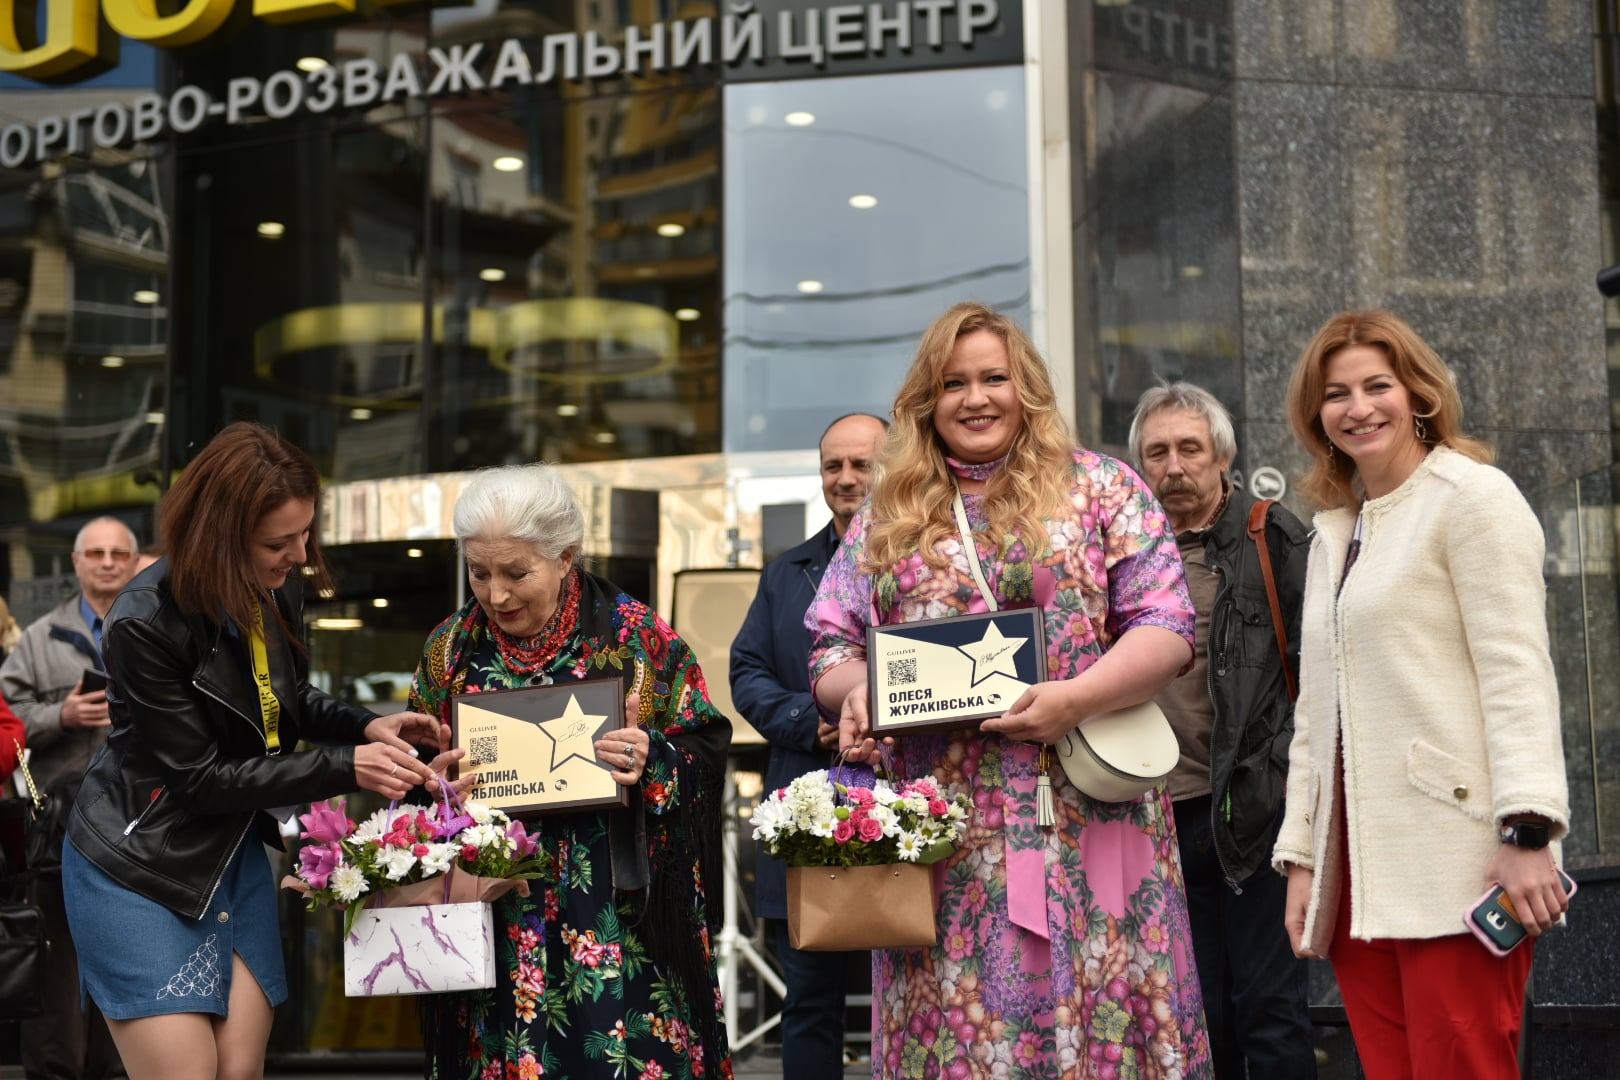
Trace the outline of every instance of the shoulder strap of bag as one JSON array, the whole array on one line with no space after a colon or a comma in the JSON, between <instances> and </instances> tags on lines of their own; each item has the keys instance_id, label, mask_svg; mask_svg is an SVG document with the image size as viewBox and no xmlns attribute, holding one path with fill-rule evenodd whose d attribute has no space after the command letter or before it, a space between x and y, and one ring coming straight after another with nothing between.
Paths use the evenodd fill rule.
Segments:
<instances>
[{"instance_id":1,"label":"shoulder strap of bag","mask_svg":"<svg viewBox=\"0 0 1620 1080\"><path fill-rule=\"evenodd\" d=\"M1269 510L1276 500L1258 500L1251 509L1247 527L1248 534L1257 546L1262 574L1267 594L1276 639L1283 666L1283 670L1291 702L1298 699L1298 689L1296 680L1288 659L1288 641L1266 536L1266 526Z\"/></svg>"},{"instance_id":2,"label":"shoulder strap of bag","mask_svg":"<svg viewBox=\"0 0 1620 1080\"><path fill-rule=\"evenodd\" d=\"M994 612L998 611L998 606L995 598L988 586L978 555L959 488L954 493L953 507L964 550L968 560L970 570L989 611Z\"/></svg>"}]
</instances>

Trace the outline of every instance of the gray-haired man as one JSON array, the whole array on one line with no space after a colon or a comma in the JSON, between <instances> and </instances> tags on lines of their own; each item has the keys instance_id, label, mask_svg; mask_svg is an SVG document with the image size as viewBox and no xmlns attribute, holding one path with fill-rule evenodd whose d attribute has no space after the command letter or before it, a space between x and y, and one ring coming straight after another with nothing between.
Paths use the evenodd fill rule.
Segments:
<instances>
[{"instance_id":1,"label":"gray-haired man","mask_svg":"<svg viewBox=\"0 0 1620 1080\"><path fill-rule=\"evenodd\" d=\"M1292 953L1283 923L1287 883L1268 866L1279 823L1294 712L1256 543L1246 533L1254 499L1232 485L1229 474L1236 450L1231 418L1212 394L1189 383L1148 390L1139 401L1129 436L1131 454L1172 521L1197 618L1194 666L1155 698L1176 730L1182 757L1170 777L1194 944L1217 1078L1226 1080L1316 1077L1316 1063L1307 1011L1305 966ZM1265 533L1291 652L1285 663L1297 671L1299 618L1308 550L1308 531L1289 511L1274 505L1267 516Z\"/></svg>"}]
</instances>

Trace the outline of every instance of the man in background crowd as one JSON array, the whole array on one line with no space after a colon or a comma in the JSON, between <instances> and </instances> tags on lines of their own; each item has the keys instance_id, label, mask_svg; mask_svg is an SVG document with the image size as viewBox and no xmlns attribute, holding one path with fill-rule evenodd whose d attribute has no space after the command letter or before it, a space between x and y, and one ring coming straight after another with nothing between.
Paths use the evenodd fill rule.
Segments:
<instances>
[{"instance_id":1,"label":"man in background crowd","mask_svg":"<svg viewBox=\"0 0 1620 1080\"><path fill-rule=\"evenodd\" d=\"M1308 532L1293 514L1273 504L1265 516L1265 533L1289 654L1281 652L1258 547L1246 529L1256 500L1232 484L1229 473L1237 451L1231 418L1213 394L1188 383L1147 390L1139 401L1129 435L1130 452L1171 520L1197 617L1194 664L1155 698L1177 733L1181 758L1170 779L1194 945L1217 1080L1315 1078L1316 1061L1307 1009L1307 970L1294 956L1283 924L1287 882L1268 865L1281 816L1293 716L1290 676L1297 673L1299 624L1308 549Z\"/></svg>"},{"instance_id":2,"label":"man in background crowd","mask_svg":"<svg viewBox=\"0 0 1620 1080\"><path fill-rule=\"evenodd\" d=\"M808 655L812 641L803 621L825 570L854 515L866 499L888 424L874 415L854 414L835 419L820 439L822 494L833 516L827 526L765 567L753 602L731 649L730 676L733 701L741 715L771 744L764 788L773 791L807 772L828 767L838 736L836 724L821 719L808 682ZM785 921L787 914L785 865L761 852L758 858L756 902L759 916L776 920L777 946L787 988L782 1014L783 1080L824 1080L841 1075L844 1067L844 1009L850 952L803 952L792 947Z\"/></svg>"},{"instance_id":3,"label":"man in background crowd","mask_svg":"<svg viewBox=\"0 0 1620 1080\"><path fill-rule=\"evenodd\" d=\"M71 559L81 590L26 628L18 645L0 667L0 691L26 725L31 771L37 783L54 798L72 800L92 755L105 739L110 728L100 647L102 621L117 595L134 574L138 543L131 529L117 518L101 517L86 524L77 534ZM87 1013L80 1008L77 957L68 931L59 875L44 875L35 881L31 899L44 911L53 954L47 975L45 1014L22 1025L22 1059L27 1080L100 1080L123 1072L104 1019L92 1003Z\"/></svg>"}]
</instances>

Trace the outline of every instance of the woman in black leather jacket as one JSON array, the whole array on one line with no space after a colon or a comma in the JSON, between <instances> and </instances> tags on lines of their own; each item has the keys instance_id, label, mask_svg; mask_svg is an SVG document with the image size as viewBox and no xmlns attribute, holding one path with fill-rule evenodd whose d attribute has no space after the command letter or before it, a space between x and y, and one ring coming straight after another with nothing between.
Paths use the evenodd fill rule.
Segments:
<instances>
[{"instance_id":1,"label":"woman in black leather jacket","mask_svg":"<svg viewBox=\"0 0 1620 1080\"><path fill-rule=\"evenodd\" d=\"M299 637L302 578L325 581L313 526L320 495L318 474L307 455L259 424L237 423L225 428L192 462L158 508L159 530L167 557L132 580L108 613L103 637L112 733L90 764L69 825L63 860L64 888L83 990L104 1012L130 1078L260 1077L274 1008L286 995L273 875L261 843L280 844L277 824L293 806L361 788L399 799L454 758L422 762L408 740L431 746L441 741L437 720L414 712L378 717L325 695L307 682L307 657ZM331 745L298 750L301 740Z\"/></svg>"}]
</instances>

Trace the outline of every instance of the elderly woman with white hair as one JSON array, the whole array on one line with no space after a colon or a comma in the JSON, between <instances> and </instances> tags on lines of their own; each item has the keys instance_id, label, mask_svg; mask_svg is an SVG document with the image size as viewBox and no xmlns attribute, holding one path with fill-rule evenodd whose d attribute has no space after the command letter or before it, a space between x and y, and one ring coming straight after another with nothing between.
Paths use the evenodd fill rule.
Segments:
<instances>
[{"instance_id":1,"label":"elderly woman with white hair","mask_svg":"<svg viewBox=\"0 0 1620 1080\"><path fill-rule=\"evenodd\" d=\"M596 755L632 793L629 808L538 818L526 822L559 872L527 898L511 894L496 903L499 984L493 989L425 998L424 1023L429 1076L447 1080L517 1076L731 1077L712 948L719 896L705 890L719 879L719 801L731 725L708 699L704 678L689 647L649 607L578 565L584 515L556 470L546 465L498 467L477 473L458 498L452 522L475 597L430 633L413 682L410 707L448 721L452 695L623 675L631 685L625 708L634 725L596 744Z\"/></svg>"}]
</instances>

